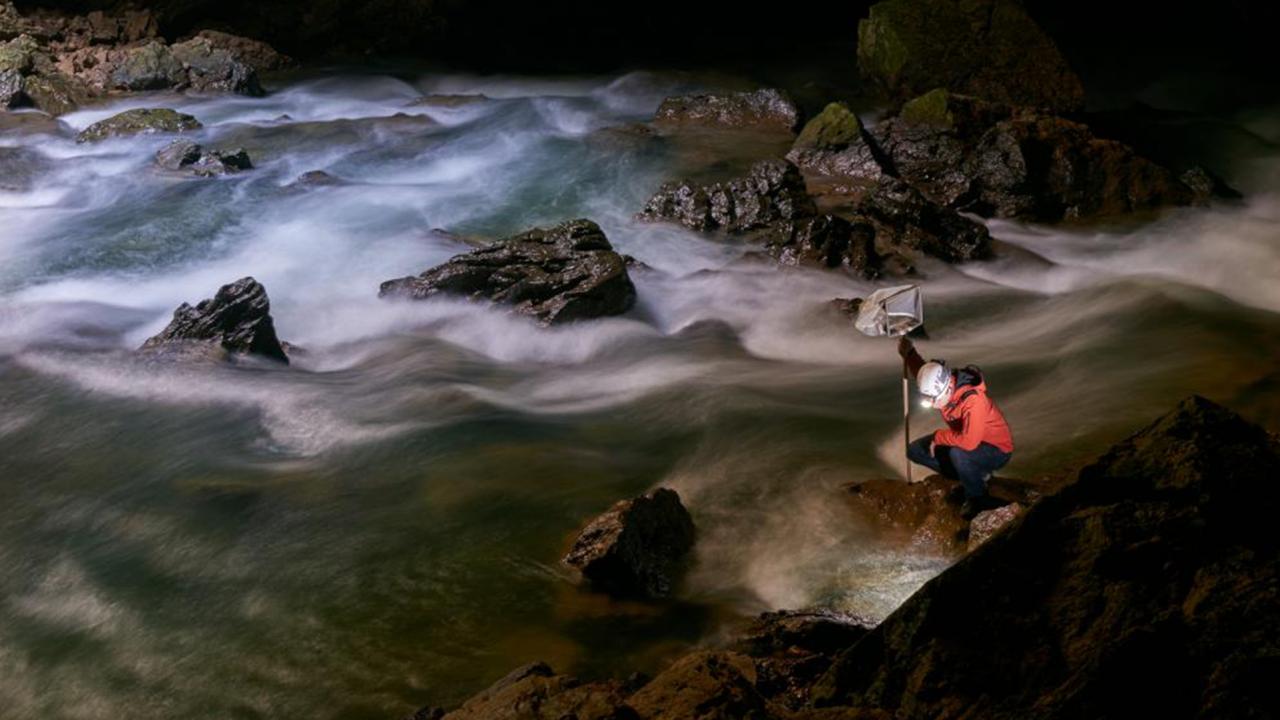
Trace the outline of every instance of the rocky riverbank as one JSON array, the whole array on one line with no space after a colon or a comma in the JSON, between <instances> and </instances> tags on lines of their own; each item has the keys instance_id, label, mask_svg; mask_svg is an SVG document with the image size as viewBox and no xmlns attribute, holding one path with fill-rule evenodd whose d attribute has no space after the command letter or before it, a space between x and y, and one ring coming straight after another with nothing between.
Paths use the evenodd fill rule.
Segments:
<instances>
[{"instance_id":1,"label":"rocky riverbank","mask_svg":"<svg viewBox=\"0 0 1280 720\"><path fill-rule=\"evenodd\" d=\"M1280 507L1280 440L1223 407L1194 396L1072 475L1060 489L1034 502L1024 514L922 588L887 619L873 627L858 618L822 611L765 614L738 639L680 657L652 678L579 681L539 663L516 670L456 709L422 708L412 718L563 719L679 718L764 720L974 717L1005 718L1059 718L1158 715L1164 717L1270 717L1280 710L1280 698L1269 684L1280 639L1280 545L1266 523Z\"/></svg>"}]
</instances>

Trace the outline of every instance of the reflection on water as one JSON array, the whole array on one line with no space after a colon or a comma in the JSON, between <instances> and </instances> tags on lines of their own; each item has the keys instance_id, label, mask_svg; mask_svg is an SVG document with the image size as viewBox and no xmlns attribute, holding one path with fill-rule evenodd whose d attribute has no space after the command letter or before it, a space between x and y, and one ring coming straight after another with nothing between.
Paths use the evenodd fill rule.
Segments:
<instances>
[{"instance_id":1,"label":"reflection on water","mask_svg":"<svg viewBox=\"0 0 1280 720\"><path fill-rule=\"evenodd\" d=\"M298 82L263 99L154 96L66 116L67 127L24 118L0 137L0 481L0 700L8 717L393 717L421 704L455 702L513 666L537 658L585 675L651 668L744 612L822 604L882 617L944 564L909 554L858 526L838 501L842 483L900 471L898 366L892 340L866 339L822 308L831 297L867 294L873 285L838 275L740 261L749 248L631 219L661 180L694 169L722 175L778 148L763 139L654 139L635 129L667 94L696 87L688 81L638 73L619 78L333 77ZM1280 206L1274 157L1240 157L1246 204L1174 211L1141 226L1057 229L993 222L1000 257L957 269L925 264L926 355L982 365L1019 441L1010 473L1036 478L1096 452L1194 390L1275 420L1280 400L1275 361L1280 355ZM597 220L617 246L653 269L635 272L640 303L628 316L552 330L459 301L380 302L378 282L421 270L466 248L442 233L488 238L581 215ZM618 604L577 590L556 561L577 526L613 502L662 483L679 489L701 528L696 563L678 598L663 605ZM290 368L152 365L127 352L165 324L173 308L246 274L266 284L282 337L307 349ZM197 115L206 126L196 139L210 148L245 146L258 168L237 177L199 181L155 174L148 166L163 137L76 145L74 131L125 107L160 104ZM481 93L489 99L452 108L409 104L424 92ZM288 185L306 170L326 170L347 184L303 190Z\"/></svg>"}]
</instances>

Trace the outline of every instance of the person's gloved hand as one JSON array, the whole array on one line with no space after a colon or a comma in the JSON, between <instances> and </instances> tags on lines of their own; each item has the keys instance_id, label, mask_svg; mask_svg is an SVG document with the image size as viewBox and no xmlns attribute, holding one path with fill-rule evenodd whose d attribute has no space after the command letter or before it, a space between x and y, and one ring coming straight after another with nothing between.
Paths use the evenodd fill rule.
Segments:
<instances>
[{"instance_id":1,"label":"person's gloved hand","mask_svg":"<svg viewBox=\"0 0 1280 720\"><path fill-rule=\"evenodd\" d=\"M904 336L899 339L898 348L898 354L905 359L914 351L914 346L911 340Z\"/></svg>"}]
</instances>

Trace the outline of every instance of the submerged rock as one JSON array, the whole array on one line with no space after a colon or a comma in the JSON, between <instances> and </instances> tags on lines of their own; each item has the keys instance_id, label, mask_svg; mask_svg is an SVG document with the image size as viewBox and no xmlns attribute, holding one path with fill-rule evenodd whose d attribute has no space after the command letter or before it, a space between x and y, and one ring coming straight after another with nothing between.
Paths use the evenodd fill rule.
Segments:
<instances>
[{"instance_id":1,"label":"submerged rock","mask_svg":"<svg viewBox=\"0 0 1280 720\"><path fill-rule=\"evenodd\" d=\"M413 100L406 106L413 107L428 107L447 108L451 109L479 104L489 101L488 97L482 94L431 94Z\"/></svg>"},{"instance_id":2,"label":"submerged rock","mask_svg":"<svg viewBox=\"0 0 1280 720\"><path fill-rule=\"evenodd\" d=\"M185 302L175 310L171 323L161 332L146 341L141 349L148 352L181 354L189 350L211 350L216 354L253 355L288 363L288 359L276 333L265 288L251 277L246 277L219 289L213 298L202 301L193 307Z\"/></svg>"},{"instance_id":3,"label":"submerged rock","mask_svg":"<svg viewBox=\"0 0 1280 720\"><path fill-rule=\"evenodd\" d=\"M673 489L659 488L648 494L620 502L593 520L581 531L563 562L579 571L592 586L616 595L660 597L668 595L677 579L677 573L694 543L695 530L692 518Z\"/></svg>"},{"instance_id":4,"label":"submerged rock","mask_svg":"<svg viewBox=\"0 0 1280 720\"><path fill-rule=\"evenodd\" d=\"M516 312L534 317L545 324L556 324L625 313L634 303L636 294L623 258L615 252L600 227L590 220L578 219L547 229L535 229L454 258L417 276L401 278L382 283L379 296L423 299L439 295L450 295L487 300L509 306Z\"/></svg>"},{"instance_id":5,"label":"submerged rock","mask_svg":"<svg viewBox=\"0 0 1280 720\"><path fill-rule=\"evenodd\" d=\"M655 115L655 123L668 126L691 125L717 126L735 129L793 132L799 121L799 112L793 100L785 92L769 88L748 92L731 92L678 96L666 98L661 104Z\"/></svg>"},{"instance_id":6,"label":"submerged rock","mask_svg":"<svg viewBox=\"0 0 1280 720\"><path fill-rule=\"evenodd\" d=\"M92 124L77 135L77 142L94 142L110 138L155 133L181 133L196 130L203 127L195 117L169 109L134 109L123 112Z\"/></svg>"},{"instance_id":7,"label":"submerged rock","mask_svg":"<svg viewBox=\"0 0 1280 720\"><path fill-rule=\"evenodd\" d=\"M1059 112L1079 110L1084 102L1083 86L1051 39L1030 18L1017 0L884 0L870 7L869 16L860 22L858 30L858 62L863 75L897 97L904 99L939 87L1000 102L1046 108Z\"/></svg>"},{"instance_id":8,"label":"submerged rock","mask_svg":"<svg viewBox=\"0 0 1280 720\"><path fill-rule=\"evenodd\" d=\"M840 655L812 692L815 705L888 713L896 718L981 717L999 718L1160 717L1270 717L1277 708L1274 684L1280 616L1280 540L1272 525L1280 507L1280 450L1274 437L1221 406L1195 396L1078 472L1071 483L1032 506L1022 519L925 585L865 638Z\"/></svg>"}]
</instances>

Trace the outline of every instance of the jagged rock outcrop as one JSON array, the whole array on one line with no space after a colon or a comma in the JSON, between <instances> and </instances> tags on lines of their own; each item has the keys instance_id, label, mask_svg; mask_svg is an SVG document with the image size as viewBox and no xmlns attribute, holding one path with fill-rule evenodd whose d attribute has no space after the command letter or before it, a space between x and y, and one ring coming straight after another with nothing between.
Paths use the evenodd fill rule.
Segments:
<instances>
[{"instance_id":1,"label":"jagged rock outcrop","mask_svg":"<svg viewBox=\"0 0 1280 720\"><path fill-rule=\"evenodd\" d=\"M695 530L692 518L675 491L667 488L658 488L650 493L617 503L605 513L592 520L579 534L563 562L578 570L593 587L620 596L662 597L669 594L678 578L679 571L694 544Z\"/></svg>"},{"instance_id":2,"label":"jagged rock outcrop","mask_svg":"<svg viewBox=\"0 0 1280 720\"><path fill-rule=\"evenodd\" d=\"M769 611L754 619L733 643L731 649L752 658L755 666L755 688L767 700L793 710L803 707L809 701L809 689L828 669L836 654L851 646L873 628L875 623L868 619L828 609Z\"/></svg>"},{"instance_id":3,"label":"jagged rock outcrop","mask_svg":"<svg viewBox=\"0 0 1280 720\"><path fill-rule=\"evenodd\" d=\"M901 100L939 87L999 102L1045 108L1058 112L1079 110L1084 104L1084 92L1080 82L1052 40L1031 19L1016 0L884 0L871 7L867 18L860 22L858 30L858 61L862 74Z\"/></svg>"},{"instance_id":4,"label":"jagged rock outcrop","mask_svg":"<svg viewBox=\"0 0 1280 720\"><path fill-rule=\"evenodd\" d=\"M735 235L765 228L774 223L812 217L818 212L816 206L807 192L803 178L794 165L780 160L768 160L754 164L746 176L729 182L702 185L686 181L665 183L649 201L639 215L640 219L651 221L675 221L693 230L704 231L721 230Z\"/></svg>"},{"instance_id":5,"label":"jagged rock outcrop","mask_svg":"<svg viewBox=\"0 0 1280 720\"><path fill-rule=\"evenodd\" d=\"M813 691L816 705L882 711L897 718L978 717L990 718L1167 717L1270 717L1280 708L1272 681L1280 648L1280 539L1270 527L1280 507L1280 450L1274 437L1224 408L1196 396L1114 448L1078 473L1072 483L1028 509L1022 520L931 581L872 632L843 653Z\"/></svg>"},{"instance_id":6,"label":"jagged rock outcrop","mask_svg":"<svg viewBox=\"0 0 1280 720\"><path fill-rule=\"evenodd\" d=\"M270 304L265 288L250 276L221 287L213 298L204 300L194 306L184 303L175 310L172 321L165 329L145 342L141 349L148 354L184 357L189 355L219 357L251 355L288 363L288 358L277 336L270 312Z\"/></svg>"},{"instance_id":7,"label":"jagged rock outcrop","mask_svg":"<svg viewBox=\"0 0 1280 720\"><path fill-rule=\"evenodd\" d=\"M858 117L844 103L832 103L806 124L786 158L807 173L837 181L847 181L873 183L885 174L873 148L864 136L864 129Z\"/></svg>"},{"instance_id":8,"label":"jagged rock outcrop","mask_svg":"<svg viewBox=\"0 0 1280 720\"><path fill-rule=\"evenodd\" d=\"M246 151L242 149L222 151L205 149L200 145L188 140L176 140L156 153L155 164L164 170L189 172L197 176L208 177L230 174L252 169L253 165Z\"/></svg>"},{"instance_id":9,"label":"jagged rock outcrop","mask_svg":"<svg viewBox=\"0 0 1280 720\"><path fill-rule=\"evenodd\" d=\"M934 203L909 184L895 178L885 177L853 206L856 213L867 220L876 228L877 248L881 253L900 252L905 249L954 263L984 259L991 256L991 236L985 226L961 215L952 209Z\"/></svg>"},{"instance_id":10,"label":"jagged rock outcrop","mask_svg":"<svg viewBox=\"0 0 1280 720\"><path fill-rule=\"evenodd\" d=\"M508 305L515 312L531 316L546 324L556 324L621 314L629 310L634 303L636 294L623 257L616 253L601 229L592 220L578 219L547 229L535 229L456 257L419 275L386 281L381 285L380 296L424 299L441 295L452 295Z\"/></svg>"},{"instance_id":11,"label":"jagged rock outcrop","mask_svg":"<svg viewBox=\"0 0 1280 720\"><path fill-rule=\"evenodd\" d=\"M95 142L111 138L132 136L142 134L170 133L175 134L194 131L202 127L201 123L193 116L164 108L140 108L123 112L92 124L77 135L77 142Z\"/></svg>"},{"instance_id":12,"label":"jagged rock outcrop","mask_svg":"<svg viewBox=\"0 0 1280 720\"><path fill-rule=\"evenodd\" d=\"M793 132L799 121L799 112L793 100L782 90L767 88L749 92L728 92L678 96L667 98L663 101L655 114L654 122L661 126L675 126L690 125L752 130Z\"/></svg>"}]
</instances>

